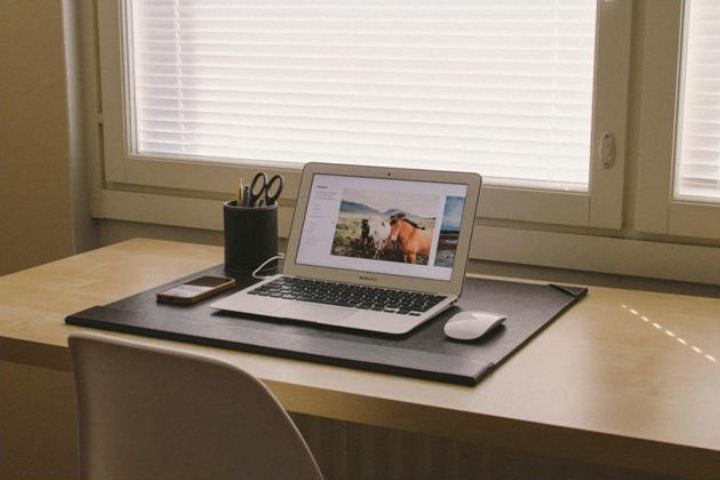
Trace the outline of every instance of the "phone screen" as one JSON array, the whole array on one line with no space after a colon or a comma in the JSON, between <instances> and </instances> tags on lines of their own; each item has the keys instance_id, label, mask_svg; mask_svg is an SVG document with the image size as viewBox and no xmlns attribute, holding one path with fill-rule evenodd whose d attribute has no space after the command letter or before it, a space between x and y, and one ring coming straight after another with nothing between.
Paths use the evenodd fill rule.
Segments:
<instances>
[{"instance_id":1,"label":"phone screen","mask_svg":"<svg viewBox=\"0 0 720 480\"><path fill-rule=\"evenodd\" d=\"M226 278L218 277L204 276L188 281L180 286L205 287L209 287L207 289L216 287L223 284L229 280Z\"/></svg>"},{"instance_id":2,"label":"phone screen","mask_svg":"<svg viewBox=\"0 0 720 480\"><path fill-rule=\"evenodd\" d=\"M228 283L229 279L227 278L207 276L203 276L161 292L157 295L164 297L170 297L185 298L189 299L215 289L220 286Z\"/></svg>"}]
</instances>

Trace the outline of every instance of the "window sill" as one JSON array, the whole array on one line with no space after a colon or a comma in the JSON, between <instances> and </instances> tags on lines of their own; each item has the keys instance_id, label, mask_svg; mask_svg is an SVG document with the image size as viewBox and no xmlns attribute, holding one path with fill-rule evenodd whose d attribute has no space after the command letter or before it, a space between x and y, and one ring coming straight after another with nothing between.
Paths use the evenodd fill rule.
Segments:
<instances>
[{"instance_id":1,"label":"window sill","mask_svg":"<svg viewBox=\"0 0 720 480\"><path fill-rule=\"evenodd\" d=\"M550 225L544 231L500 226L477 225L475 229L470 253L471 259L499 264L512 264L637 277L709 284L720 284L720 248L714 247L583 234L554 231ZM93 211L94 218L222 232L222 201L144 193L107 190L100 190ZM279 234L281 238L287 238L292 220L293 208L281 207L279 211ZM472 271L486 273L483 267L473 267Z\"/></svg>"}]
</instances>

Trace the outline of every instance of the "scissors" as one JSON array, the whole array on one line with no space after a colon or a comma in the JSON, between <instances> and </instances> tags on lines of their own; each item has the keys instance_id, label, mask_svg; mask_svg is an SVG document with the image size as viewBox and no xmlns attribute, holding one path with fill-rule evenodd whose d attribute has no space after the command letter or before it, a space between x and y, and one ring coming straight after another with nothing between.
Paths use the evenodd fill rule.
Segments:
<instances>
[{"instance_id":1,"label":"scissors","mask_svg":"<svg viewBox=\"0 0 720 480\"><path fill-rule=\"evenodd\" d=\"M270 206L274 204L280 196L284 186L284 178L280 175L275 175L271 177L269 181L265 172L258 172L254 177L250 186L249 205L251 207Z\"/></svg>"}]
</instances>

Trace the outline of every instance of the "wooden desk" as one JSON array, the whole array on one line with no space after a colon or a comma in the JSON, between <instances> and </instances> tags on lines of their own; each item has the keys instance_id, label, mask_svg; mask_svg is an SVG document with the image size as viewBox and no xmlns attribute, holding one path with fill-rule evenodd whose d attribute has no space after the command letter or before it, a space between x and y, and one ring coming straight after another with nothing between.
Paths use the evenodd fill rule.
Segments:
<instances>
[{"instance_id":1,"label":"wooden desk","mask_svg":"<svg viewBox=\"0 0 720 480\"><path fill-rule=\"evenodd\" d=\"M593 287L587 297L475 388L445 384L246 353L187 345L189 349L206 352L231 362L262 378L291 412L483 444L659 474L703 479L720 478L720 299L705 298ZM6 452L29 454L12 447L17 442L38 450L47 445L33 437L32 429L58 421L57 403L74 401L66 336L81 328L64 325L66 314L110 302L216 264L222 261L222 248L208 246L138 239L96 250L0 278L0 365L3 369L0 399L1 442ZM73 412L66 412L54 434L73 435ZM36 408L37 425L19 424L18 418ZM53 388L42 385L42 375L65 374ZM62 454L73 455L74 445L71 441ZM146 339L148 343L161 344L165 341Z\"/></svg>"}]
</instances>

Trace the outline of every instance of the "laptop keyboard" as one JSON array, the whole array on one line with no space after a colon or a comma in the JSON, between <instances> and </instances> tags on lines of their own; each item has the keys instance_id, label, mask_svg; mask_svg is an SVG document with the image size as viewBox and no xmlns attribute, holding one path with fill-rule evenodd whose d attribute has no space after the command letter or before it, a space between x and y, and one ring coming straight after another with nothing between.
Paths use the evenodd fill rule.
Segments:
<instances>
[{"instance_id":1,"label":"laptop keyboard","mask_svg":"<svg viewBox=\"0 0 720 480\"><path fill-rule=\"evenodd\" d=\"M435 295L416 292L323 281L305 279L290 277L281 277L247 292L247 294L347 307L406 315L418 316L429 310L447 297L440 295Z\"/></svg>"}]
</instances>

